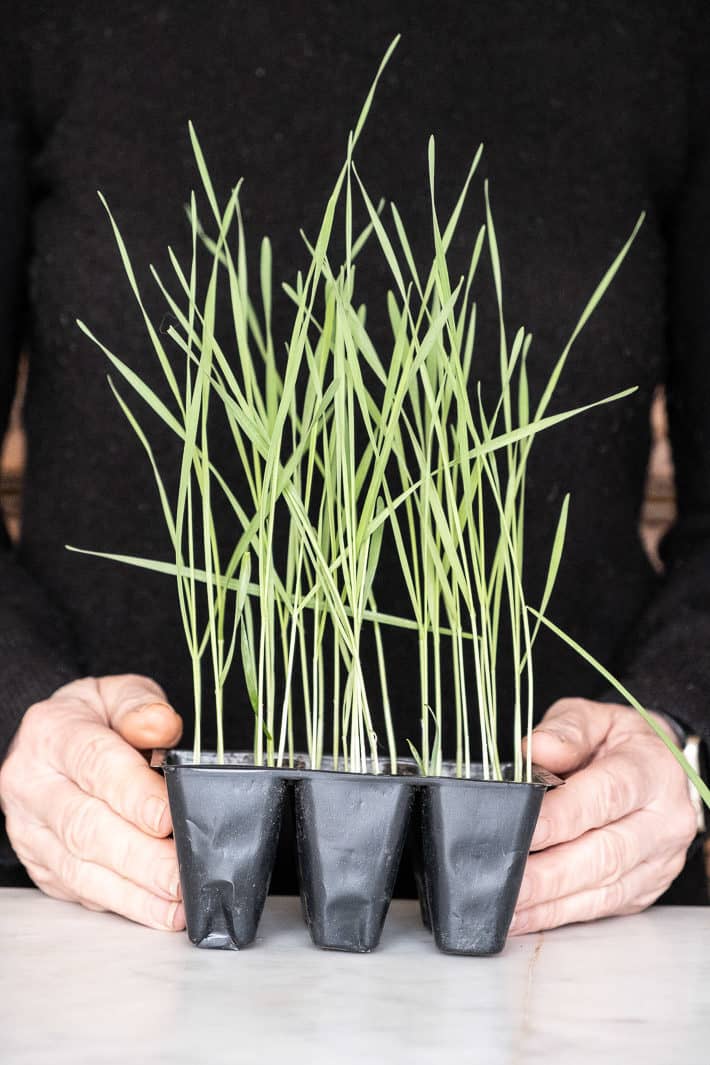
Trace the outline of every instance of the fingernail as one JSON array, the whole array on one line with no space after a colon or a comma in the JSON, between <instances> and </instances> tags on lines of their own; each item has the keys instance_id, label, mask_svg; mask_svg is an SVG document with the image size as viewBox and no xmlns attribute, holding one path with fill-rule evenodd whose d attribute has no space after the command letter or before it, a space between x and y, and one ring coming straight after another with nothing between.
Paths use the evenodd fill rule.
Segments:
<instances>
[{"instance_id":1,"label":"fingernail","mask_svg":"<svg viewBox=\"0 0 710 1065\"><path fill-rule=\"evenodd\" d=\"M509 928L509 935L524 933L528 924L527 917L523 914L516 912Z\"/></svg>"},{"instance_id":2,"label":"fingernail","mask_svg":"<svg viewBox=\"0 0 710 1065\"><path fill-rule=\"evenodd\" d=\"M167 723L177 716L175 712L169 707L165 705L151 705L140 710L140 721L141 725L148 728L152 727L160 729L164 729Z\"/></svg>"},{"instance_id":3,"label":"fingernail","mask_svg":"<svg viewBox=\"0 0 710 1065\"><path fill-rule=\"evenodd\" d=\"M150 904L150 912L152 920L158 925L163 928L171 930L175 930L184 926L184 909L181 902L174 902L169 904L164 901L157 898L153 898Z\"/></svg>"},{"instance_id":4,"label":"fingernail","mask_svg":"<svg viewBox=\"0 0 710 1065\"><path fill-rule=\"evenodd\" d=\"M551 833L551 822L549 818L542 817L538 820L531 844L531 849L537 848L545 844L550 837Z\"/></svg>"},{"instance_id":5,"label":"fingernail","mask_svg":"<svg viewBox=\"0 0 710 1065\"><path fill-rule=\"evenodd\" d=\"M169 927L174 930L178 930L184 927L185 923L185 919L184 908L182 904L178 902L171 906L169 917Z\"/></svg>"},{"instance_id":6,"label":"fingernail","mask_svg":"<svg viewBox=\"0 0 710 1065\"><path fill-rule=\"evenodd\" d=\"M166 894L172 898L178 900L182 899L180 883L179 872L176 866L175 858L162 858L158 863L155 870L154 887L157 892L164 895Z\"/></svg>"},{"instance_id":7,"label":"fingernail","mask_svg":"<svg viewBox=\"0 0 710 1065\"><path fill-rule=\"evenodd\" d=\"M169 903L164 900L157 897L153 897L150 902L149 907L151 918L158 925L162 927L171 927L175 909L178 904L177 902Z\"/></svg>"},{"instance_id":8,"label":"fingernail","mask_svg":"<svg viewBox=\"0 0 710 1065\"><path fill-rule=\"evenodd\" d=\"M150 796L143 805L143 815L145 823L156 832L162 832L164 819L167 812L167 803L162 799L156 796Z\"/></svg>"},{"instance_id":9,"label":"fingernail","mask_svg":"<svg viewBox=\"0 0 710 1065\"><path fill-rule=\"evenodd\" d=\"M158 700L153 702L144 704L136 709L142 716L154 711L163 716L166 710L170 713L174 713L173 708L168 703Z\"/></svg>"}]
</instances>

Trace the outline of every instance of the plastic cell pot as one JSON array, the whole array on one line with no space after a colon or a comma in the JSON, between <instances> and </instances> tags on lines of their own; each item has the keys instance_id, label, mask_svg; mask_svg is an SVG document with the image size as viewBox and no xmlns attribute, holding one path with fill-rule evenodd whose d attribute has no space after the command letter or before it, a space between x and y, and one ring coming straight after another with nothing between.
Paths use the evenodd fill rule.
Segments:
<instances>
[{"instance_id":1,"label":"plastic cell pot","mask_svg":"<svg viewBox=\"0 0 710 1065\"><path fill-rule=\"evenodd\" d=\"M220 766L192 766L169 760L164 766L178 859L188 935L193 943L203 948L240 949L254 941L267 894L274 862L286 792L286 780L268 770L240 768L237 773L227 772Z\"/></svg>"},{"instance_id":2,"label":"plastic cell pot","mask_svg":"<svg viewBox=\"0 0 710 1065\"><path fill-rule=\"evenodd\" d=\"M423 920L433 933L437 948L448 953L479 955L496 954L503 949L516 904L532 838L546 786L542 783L520 783L436 778L420 791L419 854L414 859Z\"/></svg>"},{"instance_id":3,"label":"plastic cell pot","mask_svg":"<svg viewBox=\"0 0 710 1065\"><path fill-rule=\"evenodd\" d=\"M294 781L295 824L303 911L314 943L320 948L367 952L377 947L390 902L406 835L415 790L407 780L398 778L338 773L310 773Z\"/></svg>"},{"instance_id":4,"label":"plastic cell pot","mask_svg":"<svg viewBox=\"0 0 710 1065\"><path fill-rule=\"evenodd\" d=\"M196 766L188 752L161 753L154 761L166 774L189 938L200 947L238 950L253 942L268 891L283 816L289 797L293 803L303 913L315 945L328 949L365 953L377 947L391 898L404 844L409 839L423 919L442 952L481 955L498 953L505 944L545 787L560 781L549 777L530 784L477 780L481 767L473 767L474 780L417 777L412 763L400 763L398 776L310 770L301 755L293 769L254 768L248 754L228 753L222 766L208 755Z\"/></svg>"}]
</instances>

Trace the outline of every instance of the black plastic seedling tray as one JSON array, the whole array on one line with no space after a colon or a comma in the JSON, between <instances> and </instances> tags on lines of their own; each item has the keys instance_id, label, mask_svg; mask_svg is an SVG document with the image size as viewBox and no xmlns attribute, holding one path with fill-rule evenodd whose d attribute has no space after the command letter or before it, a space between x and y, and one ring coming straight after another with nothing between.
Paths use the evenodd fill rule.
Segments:
<instances>
[{"instance_id":1,"label":"black plastic seedling tray","mask_svg":"<svg viewBox=\"0 0 710 1065\"><path fill-rule=\"evenodd\" d=\"M481 766L472 766L472 779L417 776L414 763L399 763L398 774L356 774L309 768L302 756L293 770L256 767L248 754L229 752L219 766L211 754L195 765L189 751L172 751L153 759L166 775L189 938L199 947L240 950L253 942L268 892L285 805L292 803L303 911L314 944L325 949L368 953L378 945L406 841L411 848L423 920L442 952L483 956L500 952L505 944L544 792L556 780L539 774L533 784L483 781Z\"/></svg>"}]
</instances>

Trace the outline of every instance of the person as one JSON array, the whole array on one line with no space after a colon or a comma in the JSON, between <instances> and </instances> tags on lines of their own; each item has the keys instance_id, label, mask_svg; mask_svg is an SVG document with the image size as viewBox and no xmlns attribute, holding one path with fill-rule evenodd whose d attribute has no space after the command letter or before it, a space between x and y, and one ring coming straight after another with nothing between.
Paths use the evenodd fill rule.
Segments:
<instances>
[{"instance_id":1,"label":"person","mask_svg":"<svg viewBox=\"0 0 710 1065\"><path fill-rule=\"evenodd\" d=\"M369 189L398 202L422 259L430 248L425 138L436 133L439 203L450 210L479 140L484 142L504 271L506 318L535 332L529 363L531 393L538 394L585 301L644 208L647 220L619 276L580 339L559 386L559 405L569 408L636 384L634 396L546 434L535 445L528 488L529 586L539 600L559 503L569 489L572 501L566 552L550 612L556 622L613 669L676 738L679 728L710 738L710 357L705 286L710 256L710 11L700 2L608 0L591 8L559 1L538 8L512 0L430 3L199 4L118 2L107 11L83 2L56 0L15 8L0 45L3 95L0 153L0 408L4 422L13 393L18 353L26 342L30 368L24 415L28 444L21 543L0 552L0 799L6 830L1 869L5 884L28 878L51 895L110 910L157 928L178 929L185 924L164 784L140 752L177 743L190 714L190 678L171 581L64 551L65 544L169 559L148 465L105 384L107 365L74 324L78 316L160 392L161 382L95 190L105 193L130 249L150 314L163 313L146 265L170 277L167 243L185 263L190 243L180 208L197 182L185 126L193 119L221 196L244 174L243 204L252 250L263 231L272 237L276 276L291 280L304 259L298 227L312 234L346 149L347 135L386 46L400 30L404 37L383 79L357 158ZM683 772L635 712L604 693L596 675L552 637L541 633L536 655L538 714L532 756L567 782L545 798L512 929L517 933L642 909L658 899L707 903L696 823ZM649 445L648 412L656 385L667 385L679 518L663 545L664 573L656 575L642 551L637 530ZM398 735L416 734L409 645L400 636L387 645ZM481 296L475 372L490 395L497 372L495 302ZM248 747L251 713L235 678L226 698L228 744ZM358 270L375 304L387 285L386 269L367 247ZM175 468L177 443L150 423L161 469ZM275 334L284 337L289 303L275 307ZM228 442L218 444L230 472Z\"/></svg>"}]
</instances>

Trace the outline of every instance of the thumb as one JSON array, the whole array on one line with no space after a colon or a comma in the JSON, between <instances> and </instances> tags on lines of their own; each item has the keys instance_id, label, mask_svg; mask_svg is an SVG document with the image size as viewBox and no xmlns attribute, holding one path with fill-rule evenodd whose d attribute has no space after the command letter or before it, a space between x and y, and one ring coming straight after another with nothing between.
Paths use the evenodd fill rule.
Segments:
<instances>
[{"instance_id":1,"label":"thumb","mask_svg":"<svg viewBox=\"0 0 710 1065\"><path fill-rule=\"evenodd\" d=\"M130 745L140 750L156 747L171 747L178 743L182 735L183 727L182 719L170 705L162 688L150 678L136 675L123 675L99 678L99 687L111 727Z\"/></svg>"},{"instance_id":2,"label":"thumb","mask_svg":"<svg viewBox=\"0 0 710 1065\"><path fill-rule=\"evenodd\" d=\"M567 774L582 768L593 756L608 735L614 718L614 706L579 698L566 698L557 701L548 709L539 725L532 731L532 761L555 774ZM523 740L524 747L527 752L527 740Z\"/></svg>"}]
</instances>

